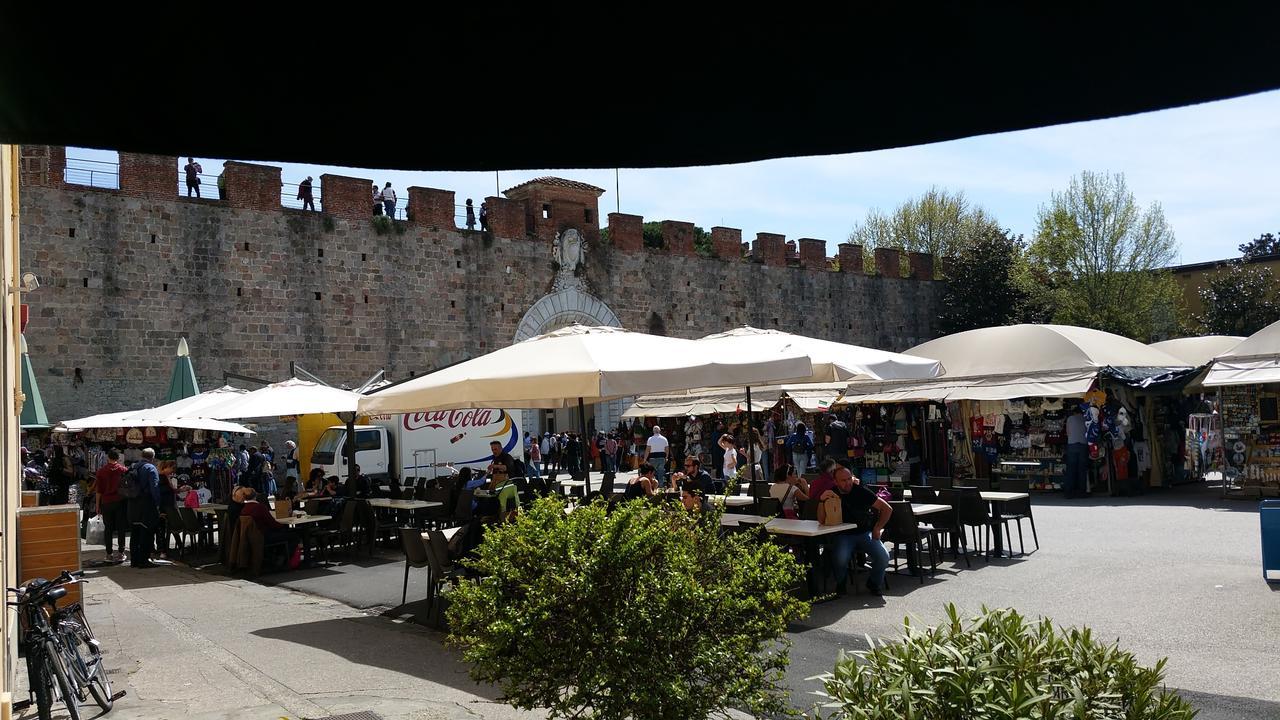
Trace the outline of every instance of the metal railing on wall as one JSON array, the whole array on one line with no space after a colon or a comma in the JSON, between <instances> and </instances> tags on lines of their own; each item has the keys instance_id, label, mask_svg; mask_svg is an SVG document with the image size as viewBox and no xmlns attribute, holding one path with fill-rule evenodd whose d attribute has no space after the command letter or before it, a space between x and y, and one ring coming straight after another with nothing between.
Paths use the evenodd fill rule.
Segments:
<instances>
[{"instance_id":1,"label":"metal railing on wall","mask_svg":"<svg viewBox=\"0 0 1280 720\"><path fill-rule=\"evenodd\" d=\"M82 185L92 187L108 189L119 189L119 164L101 161L78 158L67 158L63 180L65 184Z\"/></svg>"}]
</instances>

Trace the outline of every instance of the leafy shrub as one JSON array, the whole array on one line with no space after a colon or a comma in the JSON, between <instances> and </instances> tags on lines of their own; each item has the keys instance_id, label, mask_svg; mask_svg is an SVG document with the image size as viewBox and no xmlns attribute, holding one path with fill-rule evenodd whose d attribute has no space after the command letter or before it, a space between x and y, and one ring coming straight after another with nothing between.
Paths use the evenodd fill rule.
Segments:
<instances>
[{"instance_id":1,"label":"leafy shrub","mask_svg":"<svg viewBox=\"0 0 1280 720\"><path fill-rule=\"evenodd\" d=\"M1140 666L1132 654L1095 640L1090 629L1054 628L1050 620L1029 623L1013 609L987 609L966 623L959 618L955 606L948 603L946 623L923 630L904 620L904 638L895 643L869 641L871 650L839 657L833 673L822 676L829 701L823 707L837 710L832 717L853 720L989 720L1037 719L1110 720L1189 720L1197 714L1184 699L1161 688L1166 660L1160 660L1153 669Z\"/></svg>"},{"instance_id":2,"label":"leafy shrub","mask_svg":"<svg viewBox=\"0 0 1280 720\"><path fill-rule=\"evenodd\" d=\"M691 514L676 506L639 501L619 504L610 512L602 499L566 515L562 502L552 496L538 500L513 523L490 527L470 567L484 578L455 588L448 614L452 642L463 648L473 679L499 686L507 703L522 709L546 708L551 718L645 718L683 720L705 718L736 706L757 715L793 715L780 684L789 659L784 633L788 623L807 614L807 605L788 592L803 578L800 568L780 547L741 533L721 537L718 513Z\"/></svg>"},{"instance_id":3,"label":"leafy shrub","mask_svg":"<svg viewBox=\"0 0 1280 720\"><path fill-rule=\"evenodd\" d=\"M392 219L385 215L377 215L372 218L373 227L377 235L384 235L392 231L394 227L394 223Z\"/></svg>"}]
</instances>

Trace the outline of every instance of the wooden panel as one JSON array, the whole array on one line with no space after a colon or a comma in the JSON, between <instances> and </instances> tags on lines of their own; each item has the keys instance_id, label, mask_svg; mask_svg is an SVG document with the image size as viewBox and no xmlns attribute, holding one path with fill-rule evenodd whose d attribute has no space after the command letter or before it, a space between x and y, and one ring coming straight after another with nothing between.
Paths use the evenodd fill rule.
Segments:
<instances>
[{"instance_id":1,"label":"wooden panel","mask_svg":"<svg viewBox=\"0 0 1280 720\"><path fill-rule=\"evenodd\" d=\"M22 575L28 575L35 568L47 568L56 567L55 576L63 570L79 570L79 554L77 550L62 552L46 553L35 555L22 554L19 558Z\"/></svg>"},{"instance_id":2,"label":"wooden panel","mask_svg":"<svg viewBox=\"0 0 1280 720\"><path fill-rule=\"evenodd\" d=\"M20 531L24 542L41 542L53 540L66 540L74 537L78 539L78 526L69 526L59 526L30 528L24 527Z\"/></svg>"},{"instance_id":3,"label":"wooden panel","mask_svg":"<svg viewBox=\"0 0 1280 720\"><path fill-rule=\"evenodd\" d=\"M21 500L21 507L35 507L39 505L39 491L22 491Z\"/></svg>"},{"instance_id":4,"label":"wooden panel","mask_svg":"<svg viewBox=\"0 0 1280 720\"><path fill-rule=\"evenodd\" d=\"M61 526L79 526L79 514L75 511L53 513L41 514L27 514L19 513L19 525L20 529Z\"/></svg>"}]
</instances>

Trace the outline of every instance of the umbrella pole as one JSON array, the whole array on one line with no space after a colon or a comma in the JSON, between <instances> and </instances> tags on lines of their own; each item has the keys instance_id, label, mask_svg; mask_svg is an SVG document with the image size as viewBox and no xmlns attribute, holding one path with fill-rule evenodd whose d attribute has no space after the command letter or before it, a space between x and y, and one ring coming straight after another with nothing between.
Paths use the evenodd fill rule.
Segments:
<instances>
[{"instance_id":1,"label":"umbrella pole","mask_svg":"<svg viewBox=\"0 0 1280 720\"><path fill-rule=\"evenodd\" d=\"M581 458L582 476L584 483L583 493L584 497L590 492L590 473L589 456L587 448L587 443L589 439L587 435L587 423L585 415L585 405L582 397L578 397L578 404L581 435L580 450Z\"/></svg>"},{"instance_id":2,"label":"umbrella pole","mask_svg":"<svg viewBox=\"0 0 1280 720\"><path fill-rule=\"evenodd\" d=\"M755 473L756 459L754 450L755 444L752 438L752 434L754 430L754 409L752 404L751 387L746 385L746 402L748 406L747 416L748 420L748 427L744 437L748 447L748 455L750 470L750 488L754 489L757 478Z\"/></svg>"},{"instance_id":3,"label":"umbrella pole","mask_svg":"<svg viewBox=\"0 0 1280 720\"><path fill-rule=\"evenodd\" d=\"M355 426L354 419L346 421L346 441L344 444L344 454L346 455L348 474L346 481L346 495L349 499L355 497L356 485L356 447Z\"/></svg>"}]
</instances>

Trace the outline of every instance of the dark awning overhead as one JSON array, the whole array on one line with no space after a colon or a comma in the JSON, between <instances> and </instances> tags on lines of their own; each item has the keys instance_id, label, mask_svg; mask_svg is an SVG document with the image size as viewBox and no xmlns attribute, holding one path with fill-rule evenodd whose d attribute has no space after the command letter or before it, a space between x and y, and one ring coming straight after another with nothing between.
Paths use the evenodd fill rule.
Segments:
<instances>
[{"instance_id":1,"label":"dark awning overhead","mask_svg":"<svg viewBox=\"0 0 1280 720\"><path fill-rule=\"evenodd\" d=\"M1280 15L1275 4L910 4L770 7L759 13L744 6L681 6L677 14L657 7L431 5L425 12L366 7L362 27L307 29L295 22L273 27L267 14L211 13L170 26L133 26L132 19L89 8L50 19L8 17L0 54L0 141L97 147L170 155L301 162L385 169L458 170L687 166L880 149L1148 111L1280 88L1274 36ZM348 37L368 38L369 48L339 47Z\"/></svg>"}]
</instances>

